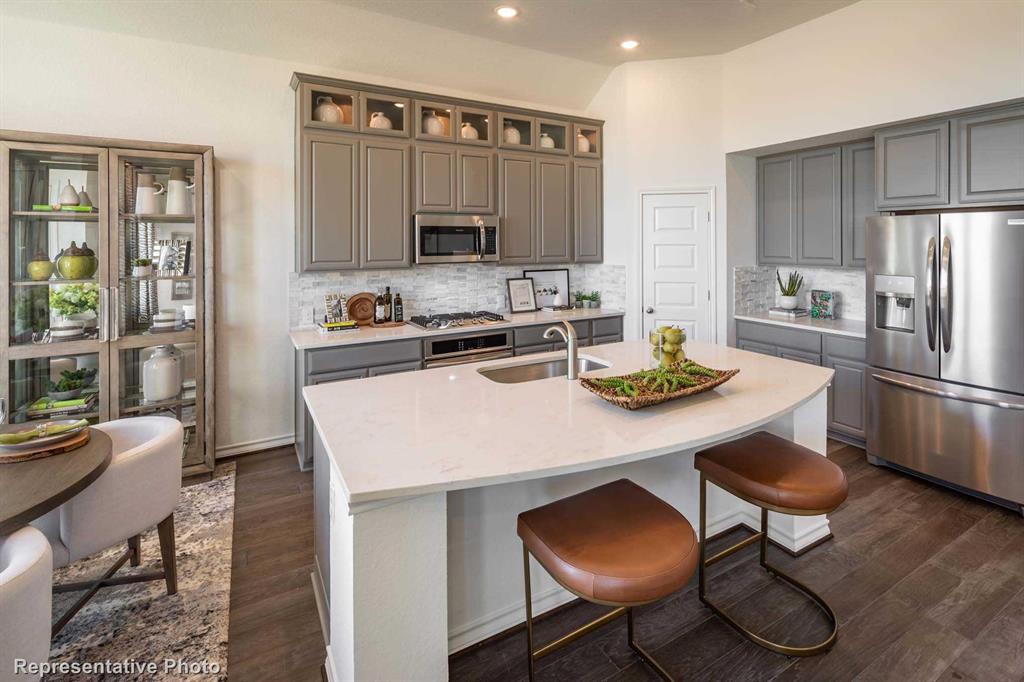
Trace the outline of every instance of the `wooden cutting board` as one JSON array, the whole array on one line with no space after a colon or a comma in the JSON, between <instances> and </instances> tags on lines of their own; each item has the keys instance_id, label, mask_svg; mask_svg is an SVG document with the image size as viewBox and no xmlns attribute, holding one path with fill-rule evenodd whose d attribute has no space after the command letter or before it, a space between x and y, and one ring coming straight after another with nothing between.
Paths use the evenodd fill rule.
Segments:
<instances>
[{"instance_id":1,"label":"wooden cutting board","mask_svg":"<svg viewBox=\"0 0 1024 682\"><path fill-rule=\"evenodd\" d=\"M54 443L42 444L36 448L20 450L14 452L0 453L0 464L30 461L72 451L81 447L88 443L90 439L90 429L86 428L67 440Z\"/></svg>"},{"instance_id":2,"label":"wooden cutting board","mask_svg":"<svg viewBox=\"0 0 1024 682\"><path fill-rule=\"evenodd\" d=\"M350 297L347 302L347 308L350 319L356 321L358 326L369 326L373 324L375 312L375 305L376 295L368 292L363 292Z\"/></svg>"}]
</instances>

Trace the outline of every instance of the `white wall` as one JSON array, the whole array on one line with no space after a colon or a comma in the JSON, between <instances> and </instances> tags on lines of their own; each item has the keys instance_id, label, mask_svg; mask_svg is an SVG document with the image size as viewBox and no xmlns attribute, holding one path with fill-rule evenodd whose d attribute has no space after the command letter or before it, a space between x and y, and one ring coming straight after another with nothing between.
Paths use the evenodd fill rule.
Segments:
<instances>
[{"instance_id":1,"label":"white wall","mask_svg":"<svg viewBox=\"0 0 1024 682\"><path fill-rule=\"evenodd\" d=\"M1019 0L864 0L724 55L723 144L726 153L955 110L1024 96L1024 3Z\"/></svg>"},{"instance_id":2,"label":"white wall","mask_svg":"<svg viewBox=\"0 0 1024 682\"><path fill-rule=\"evenodd\" d=\"M292 440L293 365L288 330L288 274L293 268L293 121L294 95L288 84L293 70L476 97L506 103L521 103L551 110L563 108L530 101L532 76L503 77L504 69L521 61L526 51L493 43L487 47L502 70L488 74L505 91L514 83L519 97L506 99L434 85L397 80L392 73L373 75L191 45L40 22L0 13L0 128L213 145L216 153L217 277L217 445L220 454ZM418 36L428 45L444 44L449 64L435 74L451 76L471 64L468 80L481 82L480 64L451 41L451 34L424 27ZM405 57L438 60L432 48L416 43L403 48ZM346 53L347 45L366 50L362 40L338 40L335 62ZM550 63L571 73L572 60ZM380 43L376 50L394 50L397 45ZM408 32L397 34L408 41Z\"/></svg>"}]
</instances>

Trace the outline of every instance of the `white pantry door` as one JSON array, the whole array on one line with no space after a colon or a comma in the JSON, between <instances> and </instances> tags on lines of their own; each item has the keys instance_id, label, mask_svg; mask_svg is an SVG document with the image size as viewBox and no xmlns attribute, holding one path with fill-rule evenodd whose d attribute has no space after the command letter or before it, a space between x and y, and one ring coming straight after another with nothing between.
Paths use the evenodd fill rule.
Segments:
<instances>
[{"instance_id":1,"label":"white pantry door","mask_svg":"<svg viewBox=\"0 0 1024 682\"><path fill-rule=\"evenodd\" d=\"M676 325L686 330L687 339L711 342L712 338L710 289L711 195L709 191L642 194L643 284L643 330L645 338L652 329L664 325Z\"/></svg>"}]
</instances>

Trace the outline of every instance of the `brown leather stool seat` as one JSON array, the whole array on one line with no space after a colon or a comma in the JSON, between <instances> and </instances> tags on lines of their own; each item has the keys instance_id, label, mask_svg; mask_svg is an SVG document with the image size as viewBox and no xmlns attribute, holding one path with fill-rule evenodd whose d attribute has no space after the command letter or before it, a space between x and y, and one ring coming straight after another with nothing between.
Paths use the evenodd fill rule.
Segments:
<instances>
[{"instance_id":1,"label":"brown leather stool seat","mask_svg":"<svg viewBox=\"0 0 1024 682\"><path fill-rule=\"evenodd\" d=\"M700 473L700 533L698 595L700 600L729 625L753 642L772 651L792 656L811 656L825 652L834 645L838 634L838 621L832 608L813 590L767 561L769 538L768 511L807 516L827 513L838 507L848 496L848 484L842 469L818 453L767 432L758 432L734 441L714 446L695 454L695 467ZM707 575L709 566L754 543L759 543L759 563L768 572L800 591L822 610L830 625L830 633L825 639L808 646L785 644L765 638L741 625L707 597ZM707 517L707 481L761 508L760 531L708 558L706 537Z\"/></svg>"},{"instance_id":2,"label":"brown leather stool seat","mask_svg":"<svg viewBox=\"0 0 1024 682\"><path fill-rule=\"evenodd\" d=\"M627 617L627 638L629 646L665 681L673 678L636 642L633 607L666 597L686 585L696 570L700 552L694 528L676 509L631 481L621 479L522 513L518 516L517 531L523 543L527 642L530 681L534 679L534 661L623 615ZM573 632L539 648L534 648L529 558L531 554L561 586L586 600L616 608Z\"/></svg>"},{"instance_id":3,"label":"brown leather stool seat","mask_svg":"<svg viewBox=\"0 0 1024 682\"><path fill-rule=\"evenodd\" d=\"M605 604L640 604L663 598L684 586L695 572L698 561L698 544L694 528L676 509L628 479L622 479L522 513L518 517L518 534L531 553L555 580L584 599Z\"/></svg>"},{"instance_id":4,"label":"brown leather stool seat","mask_svg":"<svg viewBox=\"0 0 1024 682\"><path fill-rule=\"evenodd\" d=\"M721 444L697 453L694 466L715 484L774 509L782 509L790 513L824 513L836 508L846 499L848 492L846 477L841 468L816 452L767 432L759 432L741 439Z\"/></svg>"}]
</instances>

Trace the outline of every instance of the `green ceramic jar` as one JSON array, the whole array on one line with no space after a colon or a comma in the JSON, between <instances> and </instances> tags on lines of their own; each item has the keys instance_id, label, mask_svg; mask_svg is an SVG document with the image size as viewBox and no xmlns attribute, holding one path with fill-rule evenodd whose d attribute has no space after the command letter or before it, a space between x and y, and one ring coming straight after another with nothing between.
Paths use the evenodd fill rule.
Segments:
<instances>
[{"instance_id":1,"label":"green ceramic jar","mask_svg":"<svg viewBox=\"0 0 1024 682\"><path fill-rule=\"evenodd\" d=\"M54 264L48 257L46 253L40 250L27 265L27 271L30 278L35 281L43 281L47 280L53 275L55 268Z\"/></svg>"},{"instance_id":2,"label":"green ceramic jar","mask_svg":"<svg viewBox=\"0 0 1024 682\"><path fill-rule=\"evenodd\" d=\"M57 260L57 269L63 279L90 279L97 270L98 262L94 253L84 241L82 247L78 247L73 240L71 245L63 251Z\"/></svg>"}]
</instances>

